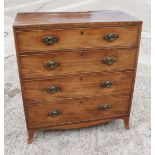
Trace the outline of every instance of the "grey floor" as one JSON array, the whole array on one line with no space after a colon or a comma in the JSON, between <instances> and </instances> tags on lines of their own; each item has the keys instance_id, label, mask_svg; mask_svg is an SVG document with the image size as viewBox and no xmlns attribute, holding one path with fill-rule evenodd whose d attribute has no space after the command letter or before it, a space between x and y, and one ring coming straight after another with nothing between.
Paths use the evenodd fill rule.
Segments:
<instances>
[{"instance_id":1,"label":"grey floor","mask_svg":"<svg viewBox=\"0 0 155 155\"><path fill-rule=\"evenodd\" d=\"M150 56L150 16L150 0L133 0L135 1L127 0L107 0L109 1L101 0L77 0L79 1L71 0L34 0L36 1L28 0L5 0L5 35L4 33L5 41L5 154L8 155L87 155L85 154L94 155L150 155ZM100 125L96 127L66 131L36 132L34 139L34 143L32 145L28 145L26 140L27 136L21 97L19 81L16 61L14 44L13 40L12 25L15 16L17 12L26 12L63 11L86 11L89 10L121 10L139 18L144 21L142 35L141 45L136 79L136 83L133 100L133 106L132 106L130 123L131 129L127 130L124 129L122 120L113 121L107 125Z\"/></svg>"}]
</instances>

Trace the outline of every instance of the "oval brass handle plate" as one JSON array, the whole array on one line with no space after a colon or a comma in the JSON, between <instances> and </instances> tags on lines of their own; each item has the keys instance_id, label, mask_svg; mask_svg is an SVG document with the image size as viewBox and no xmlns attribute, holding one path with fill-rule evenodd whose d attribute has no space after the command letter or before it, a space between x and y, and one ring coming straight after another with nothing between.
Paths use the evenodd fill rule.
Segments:
<instances>
[{"instance_id":1,"label":"oval brass handle plate","mask_svg":"<svg viewBox=\"0 0 155 155\"><path fill-rule=\"evenodd\" d=\"M107 65L111 65L115 63L116 62L116 58L114 57L107 57L103 59L102 58L102 62Z\"/></svg>"},{"instance_id":2,"label":"oval brass handle plate","mask_svg":"<svg viewBox=\"0 0 155 155\"><path fill-rule=\"evenodd\" d=\"M105 82L101 82L100 85L102 88L108 88L112 87L113 83L112 81L103 81Z\"/></svg>"},{"instance_id":3,"label":"oval brass handle plate","mask_svg":"<svg viewBox=\"0 0 155 155\"><path fill-rule=\"evenodd\" d=\"M101 105L103 106L99 107L99 111L107 111L111 109L112 107L112 105L110 104L104 104L106 105Z\"/></svg>"},{"instance_id":4,"label":"oval brass handle plate","mask_svg":"<svg viewBox=\"0 0 155 155\"><path fill-rule=\"evenodd\" d=\"M53 94L59 92L61 90L59 86L50 86L46 88L46 90L49 94Z\"/></svg>"},{"instance_id":5,"label":"oval brass handle plate","mask_svg":"<svg viewBox=\"0 0 155 155\"><path fill-rule=\"evenodd\" d=\"M53 36L47 36L42 39L42 42L47 45L51 45L58 42L59 40L60 39L56 36L52 35Z\"/></svg>"},{"instance_id":6,"label":"oval brass handle plate","mask_svg":"<svg viewBox=\"0 0 155 155\"><path fill-rule=\"evenodd\" d=\"M49 61L45 63L44 66L45 68L50 69L55 69L60 66L60 63L56 61Z\"/></svg>"},{"instance_id":7,"label":"oval brass handle plate","mask_svg":"<svg viewBox=\"0 0 155 155\"><path fill-rule=\"evenodd\" d=\"M60 111L56 110L55 111L47 112L49 113L46 115L51 116L55 117L60 115L62 113Z\"/></svg>"},{"instance_id":8,"label":"oval brass handle plate","mask_svg":"<svg viewBox=\"0 0 155 155\"><path fill-rule=\"evenodd\" d=\"M111 42L119 38L118 34L116 33L109 33L105 35L104 38L105 40Z\"/></svg>"}]
</instances>

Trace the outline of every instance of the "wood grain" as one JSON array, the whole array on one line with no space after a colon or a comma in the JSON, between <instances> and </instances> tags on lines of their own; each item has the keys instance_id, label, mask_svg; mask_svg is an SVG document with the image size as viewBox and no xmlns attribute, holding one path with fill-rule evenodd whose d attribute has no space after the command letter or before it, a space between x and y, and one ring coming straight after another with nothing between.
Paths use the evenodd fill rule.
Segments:
<instances>
[{"instance_id":1,"label":"wood grain","mask_svg":"<svg viewBox=\"0 0 155 155\"><path fill-rule=\"evenodd\" d=\"M34 126L43 125L49 123L52 125L65 123L70 122L79 122L84 120L99 119L105 119L109 117L112 117L127 114L128 110L128 108L129 96L104 96L102 97L92 98L76 99L64 101L60 101L49 103L38 104L34 106L28 106L28 115L30 126ZM108 104L113 105L111 109L107 111L99 111L99 109L102 105L106 105L104 104ZM57 110L61 112L60 116L48 116L48 112L54 111Z\"/></svg>"},{"instance_id":2,"label":"wood grain","mask_svg":"<svg viewBox=\"0 0 155 155\"><path fill-rule=\"evenodd\" d=\"M30 81L23 81L24 97L27 103L28 102L40 102L56 100L68 98L72 98L84 96L97 96L105 94L113 94L126 93L130 93L131 91L132 80L133 76L133 72L128 72L120 73L122 72L117 72L115 73L105 73L97 75L86 75L67 77L68 78L62 77L63 78L58 77L55 79L40 80ZM51 86L58 86L61 88L60 92L55 93L53 94L47 93L46 89ZM101 82L105 82L106 81L112 81L114 85L110 88L102 88L100 85Z\"/></svg>"},{"instance_id":3,"label":"wood grain","mask_svg":"<svg viewBox=\"0 0 155 155\"><path fill-rule=\"evenodd\" d=\"M103 26L122 26L141 25L142 23L142 21L121 11L111 10L100 10L102 11L98 11L78 12L36 12L18 13L15 19L13 26L15 28L27 28L25 29L32 28L36 29L39 27L48 29L47 28L55 27L57 28L68 27L81 27L79 26L86 27L91 27L96 26L94 27Z\"/></svg>"},{"instance_id":4,"label":"wood grain","mask_svg":"<svg viewBox=\"0 0 155 155\"><path fill-rule=\"evenodd\" d=\"M142 21L120 11L89 11L87 12L79 12L43 13L39 12L33 13L18 13L13 26L14 32L16 50L24 109L28 133L28 143L32 143L35 130L61 129L71 129L91 126L117 119L124 119L125 128L129 129L129 120L137 66ZM42 41L43 38L50 35L54 35L59 37L59 42L52 45L45 45ZM50 70L44 67L45 62L53 60L60 62L60 66L53 70ZM61 90L60 92L53 94L47 93L46 88L54 85L60 86ZM115 57L117 61L112 65L106 65L100 61L106 57ZM105 40L104 37L108 33L117 33L119 37L114 41L110 42ZM100 83L105 81L112 81L113 84L111 88L101 88ZM54 110L59 110L62 115L55 117L47 116L47 113ZM113 107L108 111L99 111L99 107L105 104L109 104Z\"/></svg>"},{"instance_id":5,"label":"wood grain","mask_svg":"<svg viewBox=\"0 0 155 155\"><path fill-rule=\"evenodd\" d=\"M93 50L83 51L77 50L77 52L72 52L62 51L55 53L43 54L39 54L31 55L31 57L28 55L24 55L20 57L21 61L21 69L22 77L23 79L28 78L44 77L49 76L58 76L72 74L88 73L95 72L99 72L110 71L119 70L134 69L136 50L137 49L116 49L112 50ZM49 69L45 67L45 64L49 61L56 61L61 64L60 65L60 66L54 69ZM111 65L104 64L102 60L103 60L108 57L112 57L116 59L115 63Z\"/></svg>"},{"instance_id":6,"label":"wood grain","mask_svg":"<svg viewBox=\"0 0 155 155\"><path fill-rule=\"evenodd\" d=\"M34 126L30 127L32 129L43 130L47 131L45 130L62 130L71 129L69 130L73 129L84 128L93 126L98 125L103 123L107 123L113 121L117 119L123 119L124 121L124 118L129 117L129 116L125 114L126 115L111 117L107 119L102 119L104 118L97 120L88 120L77 122L70 122L63 124L59 124L55 125L47 124L45 126L41 125L33 127Z\"/></svg>"},{"instance_id":7,"label":"wood grain","mask_svg":"<svg viewBox=\"0 0 155 155\"><path fill-rule=\"evenodd\" d=\"M136 46L137 42L138 32L138 27L104 27L102 28L86 28L66 29L57 29L49 30L19 31L16 32L18 44L18 48L20 53L27 52L33 52L37 51L65 49L88 48L94 48L122 46ZM60 41L52 45L46 45L46 44L42 42L42 39L48 36L53 36L53 35L58 37ZM105 41L104 36L109 33L117 33L120 37L116 40L111 42Z\"/></svg>"}]
</instances>

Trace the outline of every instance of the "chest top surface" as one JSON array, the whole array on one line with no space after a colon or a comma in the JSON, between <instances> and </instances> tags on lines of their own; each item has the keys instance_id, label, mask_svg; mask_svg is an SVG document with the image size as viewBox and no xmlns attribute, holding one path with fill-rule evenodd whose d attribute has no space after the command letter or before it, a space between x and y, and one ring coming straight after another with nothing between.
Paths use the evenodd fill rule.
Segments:
<instances>
[{"instance_id":1,"label":"chest top surface","mask_svg":"<svg viewBox=\"0 0 155 155\"><path fill-rule=\"evenodd\" d=\"M80 27L95 26L130 26L141 25L142 23L142 21L138 19L123 12L119 11L112 11L109 10L105 11L98 11L78 12L31 12L26 13L26 12L17 13L13 26L15 28L25 28L43 27L41 26L50 27L57 27L55 28L67 27L82 26Z\"/></svg>"}]
</instances>

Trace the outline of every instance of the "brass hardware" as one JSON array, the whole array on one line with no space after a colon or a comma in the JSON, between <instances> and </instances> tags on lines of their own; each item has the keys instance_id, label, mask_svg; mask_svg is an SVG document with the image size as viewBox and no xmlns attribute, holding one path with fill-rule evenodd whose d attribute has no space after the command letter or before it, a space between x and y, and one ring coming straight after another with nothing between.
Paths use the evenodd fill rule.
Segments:
<instances>
[{"instance_id":1,"label":"brass hardware","mask_svg":"<svg viewBox=\"0 0 155 155\"><path fill-rule=\"evenodd\" d=\"M106 105L101 105L103 106L99 107L99 111L107 111L111 109L112 107L112 105L110 104L104 104Z\"/></svg>"},{"instance_id":2,"label":"brass hardware","mask_svg":"<svg viewBox=\"0 0 155 155\"><path fill-rule=\"evenodd\" d=\"M113 83L112 81L105 81L100 84L102 86L100 87L108 88L112 87Z\"/></svg>"},{"instance_id":3,"label":"brass hardware","mask_svg":"<svg viewBox=\"0 0 155 155\"><path fill-rule=\"evenodd\" d=\"M49 86L46 90L47 92L51 94L59 92L61 90L59 86Z\"/></svg>"},{"instance_id":4,"label":"brass hardware","mask_svg":"<svg viewBox=\"0 0 155 155\"><path fill-rule=\"evenodd\" d=\"M56 61L48 61L47 64L46 62L44 66L49 69L55 69L60 66L60 63Z\"/></svg>"},{"instance_id":5,"label":"brass hardware","mask_svg":"<svg viewBox=\"0 0 155 155\"><path fill-rule=\"evenodd\" d=\"M43 38L42 41L44 43L47 45L51 45L58 42L59 40L60 39L56 36L47 36Z\"/></svg>"},{"instance_id":6,"label":"brass hardware","mask_svg":"<svg viewBox=\"0 0 155 155\"><path fill-rule=\"evenodd\" d=\"M60 111L56 110L54 111L48 112L48 116L54 116L55 117L60 115L62 113Z\"/></svg>"},{"instance_id":7,"label":"brass hardware","mask_svg":"<svg viewBox=\"0 0 155 155\"><path fill-rule=\"evenodd\" d=\"M105 35L104 38L105 40L111 42L115 40L119 37L117 33L109 33Z\"/></svg>"},{"instance_id":8,"label":"brass hardware","mask_svg":"<svg viewBox=\"0 0 155 155\"><path fill-rule=\"evenodd\" d=\"M116 58L112 57L107 57L102 60L102 61L104 64L111 65L115 63L116 62Z\"/></svg>"}]
</instances>

